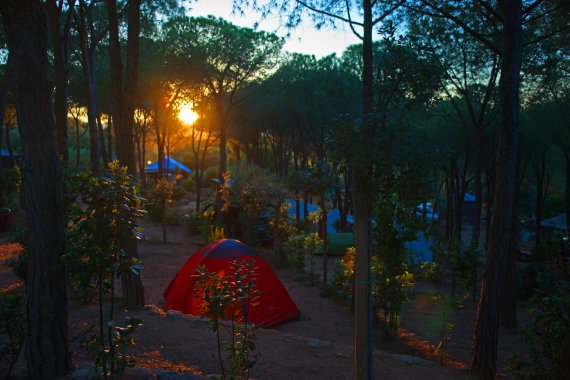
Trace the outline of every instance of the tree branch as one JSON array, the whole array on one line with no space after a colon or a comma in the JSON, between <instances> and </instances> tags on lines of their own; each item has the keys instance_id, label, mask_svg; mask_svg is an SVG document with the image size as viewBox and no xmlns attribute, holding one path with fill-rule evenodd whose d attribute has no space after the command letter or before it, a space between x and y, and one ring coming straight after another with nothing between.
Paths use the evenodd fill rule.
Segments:
<instances>
[{"instance_id":1,"label":"tree branch","mask_svg":"<svg viewBox=\"0 0 570 380\"><path fill-rule=\"evenodd\" d=\"M503 19L493 8L490 4L485 1L481 0L476 0L477 3L486 10L500 22L503 23Z\"/></svg>"},{"instance_id":2,"label":"tree branch","mask_svg":"<svg viewBox=\"0 0 570 380\"><path fill-rule=\"evenodd\" d=\"M523 17L530 13L542 3L545 1L543 0L536 0L535 2L531 4L522 11L522 15Z\"/></svg>"},{"instance_id":3,"label":"tree branch","mask_svg":"<svg viewBox=\"0 0 570 380\"><path fill-rule=\"evenodd\" d=\"M348 16L349 24L350 27L353 33L354 34L361 40L363 40L363 36L358 33L355 29L353 24L352 23L350 9L350 5L348 0L345 0L346 10Z\"/></svg>"},{"instance_id":4,"label":"tree branch","mask_svg":"<svg viewBox=\"0 0 570 380\"><path fill-rule=\"evenodd\" d=\"M294 0L299 4L310 10L319 14L327 16L350 24L355 25L362 27L363 25L362 23L354 21L352 21L349 19L317 8L310 5L306 2L302 0Z\"/></svg>"},{"instance_id":5,"label":"tree branch","mask_svg":"<svg viewBox=\"0 0 570 380\"><path fill-rule=\"evenodd\" d=\"M469 26L459 18L444 10L434 5L426 0L421 0L422 4L432 9L436 13L430 12L420 9L416 7L408 7L408 8L417 12L431 17L438 18L443 18L452 21L466 32L482 43L496 54L501 55L501 50L489 40L485 38L482 34L478 32Z\"/></svg>"},{"instance_id":6,"label":"tree branch","mask_svg":"<svg viewBox=\"0 0 570 380\"><path fill-rule=\"evenodd\" d=\"M523 44L522 46L524 47L540 42L566 30L570 29L570 23L563 27L549 33L540 36Z\"/></svg>"},{"instance_id":7,"label":"tree branch","mask_svg":"<svg viewBox=\"0 0 570 380\"><path fill-rule=\"evenodd\" d=\"M380 22L382 21L391 14L398 8L406 2L406 0L401 0L395 5L391 8L385 12L380 16L374 20L373 20L372 24L375 25Z\"/></svg>"}]
</instances>

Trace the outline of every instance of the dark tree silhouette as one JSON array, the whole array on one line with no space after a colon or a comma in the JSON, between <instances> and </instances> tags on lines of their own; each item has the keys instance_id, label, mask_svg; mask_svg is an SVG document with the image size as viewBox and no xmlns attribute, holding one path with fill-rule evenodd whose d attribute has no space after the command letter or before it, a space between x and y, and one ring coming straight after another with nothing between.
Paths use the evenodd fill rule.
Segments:
<instances>
[{"instance_id":1,"label":"dark tree silhouette","mask_svg":"<svg viewBox=\"0 0 570 380\"><path fill-rule=\"evenodd\" d=\"M12 0L0 2L0 9L11 55L14 63L14 89L17 95L16 107L22 147L22 177L27 218L29 263L28 268L27 297L27 335L26 355L30 379L51 379L64 376L71 368L67 322L66 280L64 267L58 258L65 252L65 239L63 205L61 190L61 170L58 157L56 130L50 100L51 89L48 80L47 37L46 19L40 0Z\"/></svg>"}]
</instances>

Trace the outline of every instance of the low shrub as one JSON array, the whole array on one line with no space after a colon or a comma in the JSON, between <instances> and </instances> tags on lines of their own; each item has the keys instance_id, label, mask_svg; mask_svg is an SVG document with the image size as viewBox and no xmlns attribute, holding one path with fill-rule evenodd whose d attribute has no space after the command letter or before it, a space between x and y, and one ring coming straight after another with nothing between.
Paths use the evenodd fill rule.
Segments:
<instances>
[{"instance_id":1,"label":"low shrub","mask_svg":"<svg viewBox=\"0 0 570 380\"><path fill-rule=\"evenodd\" d=\"M25 303L25 297L21 294L0 294L0 361L8 364L6 372L2 378L9 379L14 365L20 355L26 336Z\"/></svg>"},{"instance_id":2,"label":"low shrub","mask_svg":"<svg viewBox=\"0 0 570 380\"><path fill-rule=\"evenodd\" d=\"M519 378L538 379L567 379L570 373L570 362L568 358L570 354L570 296L568 287L559 282L548 282L543 283L539 274L537 281L538 285L529 302L529 314L531 321L524 327L522 336L524 341L528 342L531 346L530 358L523 360L521 356L510 357L510 368Z\"/></svg>"}]
</instances>

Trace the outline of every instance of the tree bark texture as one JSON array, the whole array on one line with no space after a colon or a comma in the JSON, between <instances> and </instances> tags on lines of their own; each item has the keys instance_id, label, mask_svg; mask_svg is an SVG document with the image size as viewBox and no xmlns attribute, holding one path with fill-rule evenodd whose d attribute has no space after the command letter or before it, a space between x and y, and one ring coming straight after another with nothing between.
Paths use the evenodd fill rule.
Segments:
<instances>
[{"instance_id":1,"label":"tree bark texture","mask_svg":"<svg viewBox=\"0 0 570 380\"><path fill-rule=\"evenodd\" d=\"M29 263L28 268L27 293L27 335L26 356L28 367L28 377L34 379L51 379L65 376L72 366L69 348L67 324L68 312L67 307L65 270L59 258L65 251L65 239L63 207L61 188L61 169L58 157L57 138L50 98L51 89L48 82L47 35L47 25L40 0L9 0L0 2L0 9L11 55L14 60L14 87L16 95L16 108L21 137L22 155L22 178L27 218Z\"/></svg>"},{"instance_id":2,"label":"tree bark texture","mask_svg":"<svg viewBox=\"0 0 570 380\"><path fill-rule=\"evenodd\" d=\"M499 86L501 114L498 154L496 162L496 180L494 194L494 211L491 226L485 271L483 277L480 301L478 308L473 348L472 372L486 379L493 379L496 371L497 350L499 321L503 301L505 283L514 267L511 263L513 246L512 234L516 232L513 221L516 216L516 186L518 167L518 152L520 129L520 103L519 99L521 58L521 28L522 6L521 0L504 0L499 2L503 17L503 24L501 74Z\"/></svg>"}]
</instances>

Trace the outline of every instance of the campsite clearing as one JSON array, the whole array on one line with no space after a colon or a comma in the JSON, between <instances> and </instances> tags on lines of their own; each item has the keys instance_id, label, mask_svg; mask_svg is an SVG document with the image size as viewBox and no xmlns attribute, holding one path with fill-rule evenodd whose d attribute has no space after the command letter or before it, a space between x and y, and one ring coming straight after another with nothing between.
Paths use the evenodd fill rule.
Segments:
<instances>
[{"instance_id":1,"label":"campsite clearing","mask_svg":"<svg viewBox=\"0 0 570 380\"><path fill-rule=\"evenodd\" d=\"M158 368L197 374L220 373L216 357L215 335L203 320L173 312L165 313L163 292L180 268L199 247L197 238L188 235L184 226L170 227L168 244L157 243L161 232L159 224L144 220L143 224L148 240L140 244L140 254L145 268L143 272L147 307L143 310L123 314L141 318L145 321L136 334L137 366L154 370ZM276 272L301 312L300 318L270 328L257 330L257 358L251 374L254 379L353 379L353 330L354 322L349 309L321 296L319 286L310 286L296 279L293 273L286 269L278 269ZM391 343L375 339L376 378L401 379L475 379L466 369L440 365L435 361L422 358L419 351L428 349L427 343L437 344L437 329L440 324L439 311L433 301L433 295L440 290L438 285L430 283L419 283L411 300L402 313L403 337ZM468 364L475 317L475 305L467 300L464 306L453 313L450 320L453 325L447 351L458 367ZM70 311L71 337L75 336L86 323L93 320L97 312L95 305L85 305L72 300ZM501 330L499 367L501 372L509 353L522 351L518 335ZM2 255L0 265L3 284L14 281L13 275L6 269L9 257ZM84 350L74 343L74 362L86 360ZM271 251L259 250L269 264L273 265ZM24 363L20 360L19 367L21 377Z\"/></svg>"}]
</instances>

